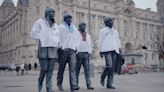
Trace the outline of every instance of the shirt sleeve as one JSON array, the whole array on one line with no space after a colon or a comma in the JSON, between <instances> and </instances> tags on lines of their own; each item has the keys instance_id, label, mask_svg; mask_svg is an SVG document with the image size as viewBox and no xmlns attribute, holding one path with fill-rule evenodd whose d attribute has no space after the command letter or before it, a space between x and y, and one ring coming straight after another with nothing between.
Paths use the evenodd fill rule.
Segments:
<instances>
[{"instance_id":1,"label":"shirt sleeve","mask_svg":"<svg viewBox=\"0 0 164 92\"><path fill-rule=\"evenodd\" d=\"M32 31L30 33L31 38L36 39L40 39L40 32L41 26L39 21L36 21L33 26L32 29Z\"/></svg>"}]
</instances>

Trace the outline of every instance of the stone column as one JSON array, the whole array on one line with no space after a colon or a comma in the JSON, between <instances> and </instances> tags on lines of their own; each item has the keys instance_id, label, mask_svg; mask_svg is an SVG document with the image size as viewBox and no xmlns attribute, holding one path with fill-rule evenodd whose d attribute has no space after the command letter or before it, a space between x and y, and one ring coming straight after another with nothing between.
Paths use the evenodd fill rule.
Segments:
<instances>
[{"instance_id":1,"label":"stone column","mask_svg":"<svg viewBox=\"0 0 164 92\"><path fill-rule=\"evenodd\" d=\"M135 22L135 18L132 18L132 19L131 32L131 38L134 40L136 36L135 35L137 30L136 29ZM135 34L134 35L134 33L135 33Z\"/></svg>"},{"instance_id":2,"label":"stone column","mask_svg":"<svg viewBox=\"0 0 164 92\"><path fill-rule=\"evenodd\" d=\"M123 31L124 33L123 28L123 20L122 15L119 15L118 18L118 29L116 29L120 31L119 37L120 35L121 42L122 44L121 45L123 49L124 45L123 47L124 43L123 41L125 37L124 38L124 34Z\"/></svg>"},{"instance_id":3,"label":"stone column","mask_svg":"<svg viewBox=\"0 0 164 92\"><path fill-rule=\"evenodd\" d=\"M138 22L140 23L140 30L139 34L141 35L139 35L141 43L143 40L143 23L142 22Z\"/></svg>"},{"instance_id":4,"label":"stone column","mask_svg":"<svg viewBox=\"0 0 164 92\"><path fill-rule=\"evenodd\" d=\"M62 0L58 0L58 4L57 2L58 6L58 12L59 10L58 17L58 23L60 24L63 20L63 16L62 12L63 14L63 9Z\"/></svg>"},{"instance_id":5,"label":"stone column","mask_svg":"<svg viewBox=\"0 0 164 92\"><path fill-rule=\"evenodd\" d=\"M73 1L73 24L76 25L76 9L77 11L76 2L77 1L73 0Z\"/></svg>"},{"instance_id":6,"label":"stone column","mask_svg":"<svg viewBox=\"0 0 164 92\"><path fill-rule=\"evenodd\" d=\"M99 62L102 61L99 55L99 48L98 44L99 38L98 40L99 36L99 33L100 29L98 27L100 21L98 21L98 15L95 15L94 24L94 30L92 30L91 34L92 32L91 36L92 34L92 42L94 46L93 49L93 60L91 61L96 62L95 65L95 66L100 65L101 65L103 64Z\"/></svg>"}]
</instances>

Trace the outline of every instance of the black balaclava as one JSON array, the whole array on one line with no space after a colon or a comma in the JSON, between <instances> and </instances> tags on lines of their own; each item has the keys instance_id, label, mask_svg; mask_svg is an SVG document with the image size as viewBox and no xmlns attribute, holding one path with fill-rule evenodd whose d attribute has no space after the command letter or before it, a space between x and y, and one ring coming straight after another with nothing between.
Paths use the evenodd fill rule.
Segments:
<instances>
[{"instance_id":1,"label":"black balaclava","mask_svg":"<svg viewBox=\"0 0 164 92\"><path fill-rule=\"evenodd\" d=\"M114 27L113 26L113 19L109 17L106 17L104 20L105 26L109 27L110 28Z\"/></svg>"},{"instance_id":2,"label":"black balaclava","mask_svg":"<svg viewBox=\"0 0 164 92\"><path fill-rule=\"evenodd\" d=\"M54 22L55 24L55 19L54 18L55 14L55 10L53 8L47 7L45 11L45 16L46 20L50 23L51 26Z\"/></svg>"}]
</instances>

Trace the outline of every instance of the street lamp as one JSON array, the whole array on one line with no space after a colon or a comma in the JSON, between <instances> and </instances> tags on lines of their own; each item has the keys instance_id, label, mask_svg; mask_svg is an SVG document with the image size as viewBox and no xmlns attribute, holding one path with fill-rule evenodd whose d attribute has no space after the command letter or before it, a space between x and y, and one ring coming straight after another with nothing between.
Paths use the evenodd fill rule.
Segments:
<instances>
[{"instance_id":1,"label":"street lamp","mask_svg":"<svg viewBox=\"0 0 164 92\"><path fill-rule=\"evenodd\" d=\"M89 22L88 26L88 30L91 36L90 26L90 23L91 19L90 21L91 17L91 0L87 1L89 2L88 5L88 24Z\"/></svg>"}]
</instances>

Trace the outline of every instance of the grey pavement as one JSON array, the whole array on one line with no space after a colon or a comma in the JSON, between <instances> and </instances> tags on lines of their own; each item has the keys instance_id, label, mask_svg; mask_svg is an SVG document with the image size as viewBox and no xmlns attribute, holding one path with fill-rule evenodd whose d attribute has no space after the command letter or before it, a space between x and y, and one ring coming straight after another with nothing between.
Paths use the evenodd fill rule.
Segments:
<instances>
[{"instance_id":1,"label":"grey pavement","mask_svg":"<svg viewBox=\"0 0 164 92\"><path fill-rule=\"evenodd\" d=\"M82 72L80 75L80 80L79 82L80 90L76 92L164 92L164 73L162 72L156 72L154 73L142 73L130 75L129 74L123 75L115 75L114 79L114 83L113 85L117 88L115 89L107 89L106 87L102 87L99 82L100 82L100 74L97 73L92 79L92 86L96 89L92 90L87 90L86 87L85 82L84 75ZM15 71L11 72L5 71L0 71L0 92L37 92L37 80L39 72L33 70L28 73L28 75L18 76L17 77ZM70 92L69 79L68 72L65 72L63 87L64 87L64 92ZM54 92L59 92L56 86L56 77L57 71L54 71L53 80L53 88ZM45 92L45 85L43 86L43 91L41 92ZM45 84L45 82L43 83Z\"/></svg>"}]
</instances>

